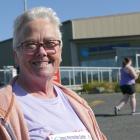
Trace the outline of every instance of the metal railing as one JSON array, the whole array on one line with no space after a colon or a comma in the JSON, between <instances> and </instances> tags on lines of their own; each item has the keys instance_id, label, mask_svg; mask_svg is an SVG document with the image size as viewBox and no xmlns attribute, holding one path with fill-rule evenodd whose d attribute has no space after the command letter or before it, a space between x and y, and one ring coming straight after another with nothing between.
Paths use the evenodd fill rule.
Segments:
<instances>
[{"instance_id":1,"label":"metal railing","mask_svg":"<svg viewBox=\"0 0 140 140\"><path fill-rule=\"evenodd\" d=\"M7 84L10 80L10 79L16 75L17 75L17 73L16 69L12 66L4 66L4 68L2 69L0 69L0 86L3 85Z\"/></svg>"},{"instance_id":2,"label":"metal railing","mask_svg":"<svg viewBox=\"0 0 140 140\"><path fill-rule=\"evenodd\" d=\"M76 88L80 87L83 83L89 83L95 81L101 82L105 81L112 82L117 82L119 81L120 69L119 67L60 67L61 82L62 84L67 86L71 88ZM16 69L14 67L10 66L7 66L3 68L5 69L0 69L0 80L3 84L7 84L12 77L16 75Z\"/></svg>"},{"instance_id":3,"label":"metal railing","mask_svg":"<svg viewBox=\"0 0 140 140\"><path fill-rule=\"evenodd\" d=\"M120 67L60 67L61 81L62 84L70 87L71 88L76 88L80 87L83 83L87 83L95 81L101 82L105 81L112 82L118 82L119 80L120 71Z\"/></svg>"}]
</instances>

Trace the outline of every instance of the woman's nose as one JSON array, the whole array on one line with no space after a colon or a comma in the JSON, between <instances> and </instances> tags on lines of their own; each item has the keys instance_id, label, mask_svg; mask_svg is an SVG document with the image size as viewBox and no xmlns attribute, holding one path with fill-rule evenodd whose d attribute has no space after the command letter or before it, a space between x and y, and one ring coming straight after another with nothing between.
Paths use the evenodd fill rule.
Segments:
<instances>
[{"instance_id":1,"label":"woman's nose","mask_svg":"<svg viewBox=\"0 0 140 140\"><path fill-rule=\"evenodd\" d=\"M47 53L46 49L42 46L41 45L38 49L37 54L43 55L47 55Z\"/></svg>"},{"instance_id":2,"label":"woman's nose","mask_svg":"<svg viewBox=\"0 0 140 140\"><path fill-rule=\"evenodd\" d=\"M52 55L56 53L56 50L54 49L47 49L42 46L40 46L38 50L39 55L40 54L47 55Z\"/></svg>"}]
</instances>

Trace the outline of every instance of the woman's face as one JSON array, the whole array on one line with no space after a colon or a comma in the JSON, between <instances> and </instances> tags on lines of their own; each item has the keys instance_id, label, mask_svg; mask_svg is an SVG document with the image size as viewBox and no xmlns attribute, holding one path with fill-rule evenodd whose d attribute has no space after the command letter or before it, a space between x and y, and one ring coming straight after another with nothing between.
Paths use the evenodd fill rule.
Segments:
<instances>
[{"instance_id":1,"label":"woman's face","mask_svg":"<svg viewBox=\"0 0 140 140\"><path fill-rule=\"evenodd\" d=\"M32 21L31 21L26 24L21 32L22 34L21 42L24 42L15 53L15 59L18 66L19 64L20 70L20 74L22 74L24 76L40 77L43 78L52 77L57 70L60 65L61 59L61 48L58 40L59 40L56 30L55 26L45 19L37 19ZM38 44L40 45L35 45ZM50 46L49 48L47 47ZM55 47L50 47L53 46Z\"/></svg>"}]
</instances>

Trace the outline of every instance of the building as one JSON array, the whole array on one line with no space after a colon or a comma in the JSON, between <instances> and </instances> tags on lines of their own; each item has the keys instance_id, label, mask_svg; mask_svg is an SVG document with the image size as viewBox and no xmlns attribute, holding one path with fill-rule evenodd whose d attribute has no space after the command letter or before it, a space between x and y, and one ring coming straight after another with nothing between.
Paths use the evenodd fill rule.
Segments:
<instances>
[{"instance_id":1,"label":"building","mask_svg":"<svg viewBox=\"0 0 140 140\"><path fill-rule=\"evenodd\" d=\"M14 57L12 49L12 39L8 39L8 40L1 41L0 44L0 69L3 68L3 67L9 65L7 66L12 65L12 67L15 63L14 62Z\"/></svg>"},{"instance_id":2,"label":"building","mask_svg":"<svg viewBox=\"0 0 140 140\"><path fill-rule=\"evenodd\" d=\"M110 16L96 17L80 19L70 20L63 23L63 35L64 39L63 58L63 65L68 66L99 66L97 67L105 66L109 67L116 66L120 66L123 58L124 57L128 56L132 58L135 66L139 65L138 59L139 61L140 47L140 26L139 28L140 20L140 13L130 13L128 14L112 15Z\"/></svg>"},{"instance_id":3,"label":"building","mask_svg":"<svg viewBox=\"0 0 140 140\"><path fill-rule=\"evenodd\" d=\"M62 66L93 66L100 67L102 66L107 67L120 66L123 58L127 56L131 57L133 61L135 66L139 66L140 64L139 60L140 54L140 26L139 28L140 20L140 12L133 13L123 14L106 16L94 17L79 19L70 20L63 22L62 28L63 38L63 54L62 59L63 57ZM12 53L12 39L11 39L0 42L0 67L3 67L5 65L14 65Z\"/></svg>"}]
</instances>

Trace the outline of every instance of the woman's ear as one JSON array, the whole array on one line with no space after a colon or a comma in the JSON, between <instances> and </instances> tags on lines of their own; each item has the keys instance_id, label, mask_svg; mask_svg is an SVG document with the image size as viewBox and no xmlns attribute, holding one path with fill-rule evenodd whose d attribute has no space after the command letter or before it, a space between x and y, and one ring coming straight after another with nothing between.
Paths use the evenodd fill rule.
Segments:
<instances>
[{"instance_id":1,"label":"woman's ear","mask_svg":"<svg viewBox=\"0 0 140 140\"><path fill-rule=\"evenodd\" d=\"M62 61L62 48L61 46L60 53L60 64Z\"/></svg>"},{"instance_id":2,"label":"woman's ear","mask_svg":"<svg viewBox=\"0 0 140 140\"><path fill-rule=\"evenodd\" d=\"M14 57L15 65L18 66L19 64L18 60L17 53L15 50L13 53Z\"/></svg>"}]
</instances>

